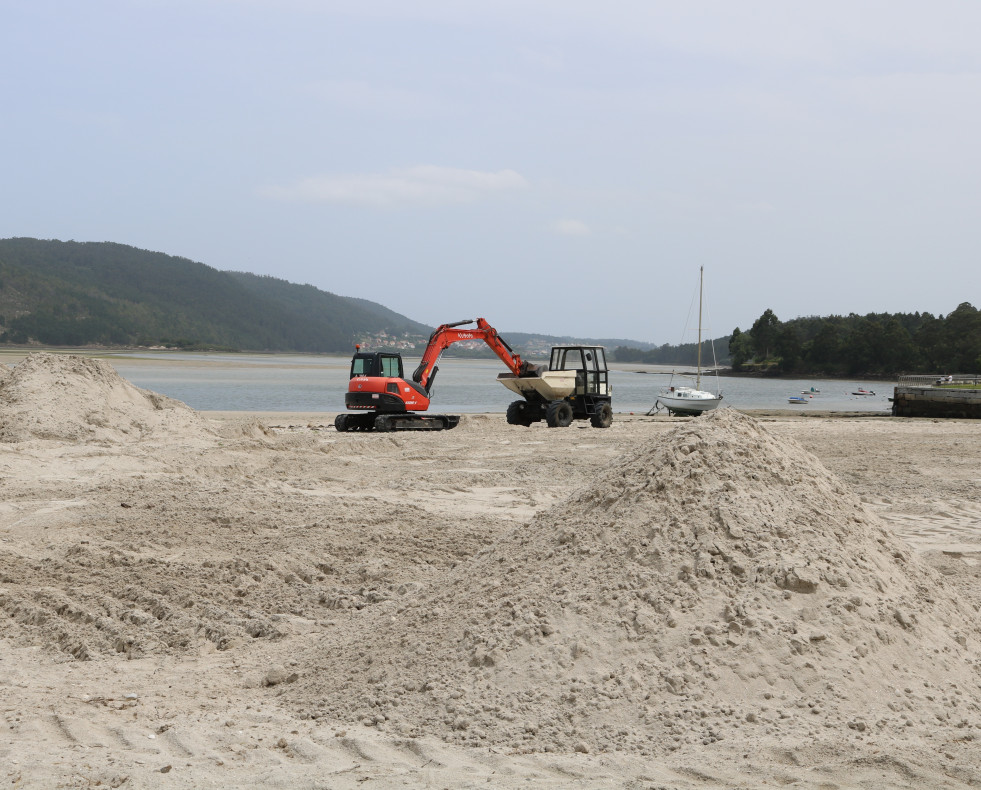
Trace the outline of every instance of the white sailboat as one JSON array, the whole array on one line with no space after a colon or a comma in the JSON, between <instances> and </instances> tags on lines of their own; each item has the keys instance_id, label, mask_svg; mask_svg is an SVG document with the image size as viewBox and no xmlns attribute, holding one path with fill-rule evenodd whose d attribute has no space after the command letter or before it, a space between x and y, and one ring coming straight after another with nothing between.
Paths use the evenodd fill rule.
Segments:
<instances>
[{"instance_id":1,"label":"white sailboat","mask_svg":"<svg viewBox=\"0 0 981 790\"><path fill-rule=\"evenodd\" d=\"M666 408L671 415L679 415L696 416L702 413L716 408L722 402L722 394L718 390L715 394L701 389L702 367L702 307L703 285L703 267L700 267L699 282L699 312L697 358L697 370L695 387L674 385L674 375L669 386L662 390L659 394L653 410Z\"/></svg>"}]
</instances>

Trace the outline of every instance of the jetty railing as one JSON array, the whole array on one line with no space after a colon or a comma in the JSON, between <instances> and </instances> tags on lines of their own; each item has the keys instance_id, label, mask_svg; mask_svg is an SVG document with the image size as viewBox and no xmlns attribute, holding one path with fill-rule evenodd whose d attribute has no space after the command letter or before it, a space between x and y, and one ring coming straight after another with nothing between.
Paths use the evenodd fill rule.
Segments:
<instances>
[{"instance_id":1,"label":"jetty railing","mask_svg":"<svg viewBox=\"0 0 981 790\"><path fill-rule=\"evenodd\" d=\"M926 375L921 374L917 375L900 375L897 382L899 386L931 386L935 387L972 385L977 387L981 381L981 374L972 374Z\"/></svg>"}]
</instances>

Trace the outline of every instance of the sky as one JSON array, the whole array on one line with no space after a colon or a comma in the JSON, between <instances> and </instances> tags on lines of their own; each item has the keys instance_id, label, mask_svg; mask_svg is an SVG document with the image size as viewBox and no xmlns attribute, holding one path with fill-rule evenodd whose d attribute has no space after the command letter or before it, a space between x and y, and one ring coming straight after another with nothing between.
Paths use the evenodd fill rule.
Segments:
<instances>
[{"instance_id":1,"label":"sky","mask_svg":"<svg viewBox=\"0 0 981 790\"><path fill-rule=\"evenodd\" d=\"M704 266L704 334L717 337L750 326L768 308L780 318L895 312L949 313L965 300L981 307L981 4L973 0L830 0L810 4L773 0L610 0L495 0L489 4L450 0L0 0L0 236L114 242L188 258L219 269L268 274L342 295L370 299L430 326L482 316L500 330L676 344L696 338L698 271Z\"/></svg>"}]
</instances>

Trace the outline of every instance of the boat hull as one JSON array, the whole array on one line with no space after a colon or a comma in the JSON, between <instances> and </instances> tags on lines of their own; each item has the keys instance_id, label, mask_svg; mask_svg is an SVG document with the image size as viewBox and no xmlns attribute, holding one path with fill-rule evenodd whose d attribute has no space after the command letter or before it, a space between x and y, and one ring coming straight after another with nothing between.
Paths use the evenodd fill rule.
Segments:
<instances>
[{"instance_id":1,"label":"boat hull","mask_svg":"<svg viewBox=\"0 0 981 790\"><path fill-rule=\"evenodd\" d=\"M662 392L658 397L658 404L668 410L671 415L696 416L706 411L714 410L722 402L722 396L703 391L682 387L669 391Z\"/></svg>"}]
</instances>

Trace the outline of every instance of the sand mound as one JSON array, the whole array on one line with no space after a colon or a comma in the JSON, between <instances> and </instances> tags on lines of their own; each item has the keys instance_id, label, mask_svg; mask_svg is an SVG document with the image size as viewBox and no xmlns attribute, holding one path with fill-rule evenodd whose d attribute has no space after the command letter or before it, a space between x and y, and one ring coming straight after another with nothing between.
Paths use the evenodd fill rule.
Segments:
<instances>
[{"instance_id":1,"label":"sand mound","mask_svg":"<svg viewBox=\"0 0 981 790\"><path fill-rule=\"evenodd\" d=\"M729 738L812 738L817 735L860 739L981 727L981 668L974 655L979 641L978 615L881 525L841 483L795 442L773 436L752 419L726 408L687 423L597 472L596 482L448 573L440 589L425 592L414 601L381 604L378 618L357 641L324 644L298 682L282 692L304 713L356 721L410 735L430 732L450 741L529 750L626 750L646 755Z\"/></svg>"},{"instance_id":2,"label":"sand mound","mask_svg":"<svg viewBox=\"0 0 981 790\"><path fill-rule=\"evenodd\" d=\"M275 436L275 432L255 416L237 420L230 420L217 426L216 431L222 438L231 439L248 439L265 441Z\"/></svg>"},{"instance_id":3,"label":"sand mound","mask_svg":"<svg viewBox=\"0 0 981 790\"><path fill-rule=\"evenodd\" d=\"M194 411L181 402L134 386L118 375L112 366L105 361L72 355L33 353L23 360L0 385L0 441L13 442L35 439L51 439L75 442L83 441L110 442L139 440L153 433L162 432L172 436L198 437L210 430Z\"/></svg>"}]
</instances>

